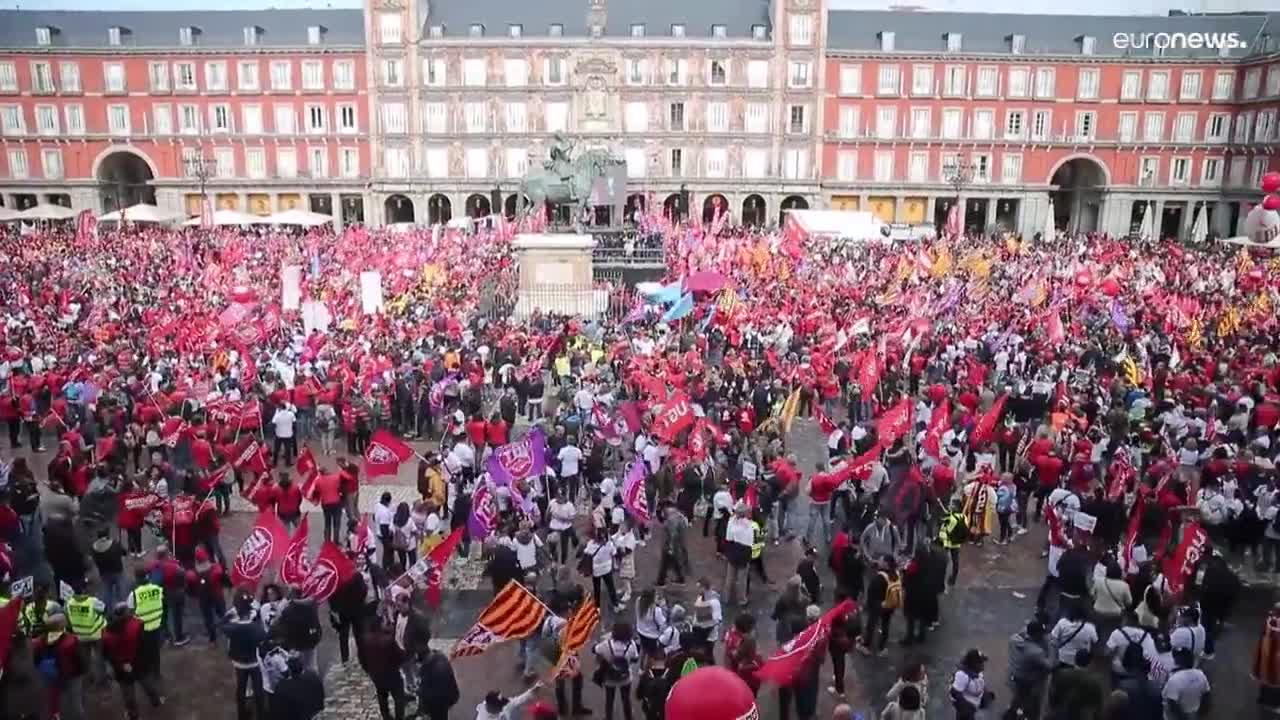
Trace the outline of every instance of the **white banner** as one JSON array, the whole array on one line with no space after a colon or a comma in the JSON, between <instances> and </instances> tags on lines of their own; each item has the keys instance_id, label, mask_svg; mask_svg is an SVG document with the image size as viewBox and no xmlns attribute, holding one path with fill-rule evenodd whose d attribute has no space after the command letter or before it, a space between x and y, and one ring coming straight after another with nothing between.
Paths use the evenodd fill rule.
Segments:
<instances>
[{"instance_id":1,"label":"white banner","mask_svg":"<svg viewBox=\"0 0 1280 720\"><path fill-rule=\"evenodd\" d=\"M281 308L285 311L295 311L300 309L301 297L301 275L302 267L298 265L284 265L281 270L282 298Z\"/></svg>"},{"instance_id":2,"label":"white banner","mask_svg":"<svg viewBox=\"0 0 1280 720\"><path fill-rule=\"evenodd\" d=\"M314 330L326 334L333 318L322 301L310 300L301 304L301 314L305 333L309 336Z\"/></svg>"},{"instance_id":3,"label":"white banner","mask_svg":"<svg viewBox=\"0 0 1280 720\"><path fill-rule=\"evenodd\" d=\"M374 314L380 312L384 306L381 275L376 271L365 271L360 274L360 283L362 311L366 314Z\"/></svg>"}]
</instances>

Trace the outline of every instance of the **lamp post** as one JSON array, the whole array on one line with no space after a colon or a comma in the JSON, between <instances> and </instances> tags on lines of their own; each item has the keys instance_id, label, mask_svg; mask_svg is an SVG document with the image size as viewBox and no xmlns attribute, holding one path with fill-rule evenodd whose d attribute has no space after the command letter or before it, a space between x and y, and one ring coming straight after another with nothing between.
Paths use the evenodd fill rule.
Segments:
<instances>
[{"instance_id":1,"label":"lamp post","mask_svg":"<svg viewBox=\"0 0 1280 720\"><path fill-rule=\"evenodd\" d=\"M943 175L946 182L952 187L955 207L963 226L963 209L960 204L962 191L972 182L975 170L973 164L966 160L957 158L956 162L944 166ZM964 228L960 226L959 230L963 232Z\"/></svg>"},{"instance_id":2,"label":"lamp post","mask_svg":"<svg viewBox=\"0 0 1280 720\"><path fill-rule=\"evenodd\" d=\"M197 156L186 158L185 163L187 175L196 179L199 184L199 194L202 202L201 215L203 216L205 208L210 204L206 193L208 179L214 174L215 160L202 154Z\"/></svg>"}]
</instances>

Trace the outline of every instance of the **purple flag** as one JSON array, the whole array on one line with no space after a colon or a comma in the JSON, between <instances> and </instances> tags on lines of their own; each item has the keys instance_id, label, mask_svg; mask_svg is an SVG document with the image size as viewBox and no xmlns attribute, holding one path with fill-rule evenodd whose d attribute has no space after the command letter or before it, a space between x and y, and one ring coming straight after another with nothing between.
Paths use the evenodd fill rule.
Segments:
<instances>
[{"instance_id":1,"label":"purple flag","mask_svg":"<svg viewBox=\"0 0 1280 720\"><path fill-rule=\"evenodd\" d=\"M1119 301L1113 299L1110 308L1110 313L1111 319L1120 333L1125 334L1128 332L1131 322L1125 310Z\"/></svg>"},{"instance_id":2,"label":"purple flag","mask_svg":"<svg viewBox=\"0 0 1280 720\"><path fill-rule=\"evenodd\" d=\"M650 514L645 486L645 479L647 475L647 468L645 462L637 461L631 465L624 481L623 490L623 500L625 509L641 524L648 524L650 520Z\"/></svg>"},{"instance_id":3,"label":"purple flag","mask_svg":"<svg viewBox=\"0 0 1280 720\"><path fill-rule=\"evenodd\" d=\"M625 324L639 321L645 318L647 314L647 306L643 301L639 301L624 317L622 321Z\"/></svg>"},{"instance_id":4,"label":"purple flag","mask_svg":"<svg viewBox=\"0 0 1280 720\"><path fill-rule=\"evenodd\" d=\"M486 464L486 468L496 484L505 486L531 475L543 473L545 469L547 445L544 433L540 428L535 428L522 439L500 447L491 454Z\"/></svg>"},{"instance_id":5,"label":"purple flag","mask_svg":"<svg viewBox=\"0 0 1280 720\"><path fill-rule=\"evenodd\" d=\"M468 519L468 530L472 538L482 540L494 531L498 524L500 512L492 487L487 481L478 485L472 496L472 506L471 513Z\"/></svg>"},{"instance_id":6,"label":"purple flag","mask_svg":"<svg viewBox=\"0 0 1280 720\"><path fill-rule=\"evenodd\" d=\"M445 390L450 383L456 382L456 374L449 374L432 385L429 392L429 401L430 407L433 413L437 413L444 407L445 401Z\"/></svg>"}]
</instances>

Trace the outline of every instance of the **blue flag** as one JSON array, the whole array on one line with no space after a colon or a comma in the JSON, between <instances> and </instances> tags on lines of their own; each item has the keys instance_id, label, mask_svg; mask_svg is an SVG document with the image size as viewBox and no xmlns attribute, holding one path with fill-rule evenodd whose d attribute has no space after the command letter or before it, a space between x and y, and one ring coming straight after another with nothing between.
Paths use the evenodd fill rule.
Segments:
<instances>
[{"instance_id":1,"label":"blue flag","mask_svg":"<svg viewBox=\"0 0 1280 720\"><path fill-rule=\"evenodd\" d=\"M716 315L717 309L716 305L712 305L705 318L699 323L699 334L705 333L713 322Z\"/></svg>"},{"instance_id":2,"label":"blue flag","mask_svg":"<svg viewBox=\"0 0 1280 720\"><path fill-rule=\"evenodd\" d=\"M675 303L681 299L682 287L682 282L679 281L666 285L646 296L647 300L652 303L669 305Z\"/></svg>"},{"instance_id":3,"label":"blue flag","mask_svg":"<svg viewBox=\"0 0 1280 720\"><path fill-rule=\"evenodd\" d=\"M678 302L665 313L662 318L662 322L666 323L670 323L685 317L692 312L694 305L692 293L686 293L680 298Z\"/></svg>"}]
</instances>

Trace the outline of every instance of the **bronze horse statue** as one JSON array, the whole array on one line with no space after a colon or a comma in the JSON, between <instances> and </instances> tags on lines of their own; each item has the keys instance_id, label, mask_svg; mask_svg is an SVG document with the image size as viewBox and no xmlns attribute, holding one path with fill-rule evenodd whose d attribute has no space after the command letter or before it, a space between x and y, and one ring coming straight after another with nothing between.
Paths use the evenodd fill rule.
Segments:
<instances>
[{"instance_id":1,"label":"bronze horse statue","mask_svg":"<svg viewBox=\"0 0 1280 720\"><path fill-rule=\"evenodd\" d=\"M604 176L607 169L624 163L606 150L588 150L571 159L572 145L557 137L548 160L544 162L542 169L531 169L521 181L520 194L528 199L528 205L522 209L522 215L542 211L546 203L571 206L573 222L581 230L581 217L590 205L592 187L596 179Z\"/></svg>"}]
</instances>

